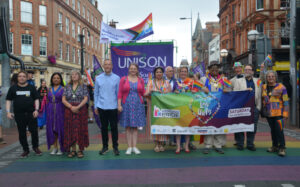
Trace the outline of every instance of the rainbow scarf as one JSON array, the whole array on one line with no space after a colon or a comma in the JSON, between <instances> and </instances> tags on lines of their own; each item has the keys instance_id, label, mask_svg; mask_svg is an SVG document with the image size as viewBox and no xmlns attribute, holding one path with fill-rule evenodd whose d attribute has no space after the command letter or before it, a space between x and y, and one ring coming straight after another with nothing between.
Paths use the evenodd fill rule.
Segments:
<instances>
[{"instance_id":1,"label":"rainbow scarf","mask_svg":"<svg viewBox=\"0 0 300 187\"><path fill-rule=\"evenodd\" d=\"M263 86L262 85L262 81L259 79L258 78L257 85L259 87Z\"/></svg>"},{"instance_id":2,"label":"rainbow scarf","mask_svg":"<svg viewBox=\"0 0 300 187\"><path fill-rule=\"evenodd\" d=\"M279 126L281 131L282 131L284 127L284 123L283 119L279 119L281 120L277 120L277 122Z\"/></svg>"},{"instance_id":3,"label":"rainbow scarf","mask_svg":"<svg viewBox=\"0 0 300 187\"><path fill-rule=\"evenodd\" d=\"M193 81L193 87L192 85L193 89L197 89L200 90L205 86L203 84L197 81Z\"/></svg>"}]
</instances>

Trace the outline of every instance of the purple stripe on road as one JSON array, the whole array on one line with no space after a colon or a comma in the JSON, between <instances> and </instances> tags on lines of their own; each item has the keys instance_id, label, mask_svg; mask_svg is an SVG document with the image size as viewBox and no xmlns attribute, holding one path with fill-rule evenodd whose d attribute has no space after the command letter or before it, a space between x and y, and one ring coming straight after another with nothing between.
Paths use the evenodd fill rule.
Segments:
<instances>
[{"instance_id":1,"label":"purple stripe on road","mask_svg":"<svg viewBox=\"0 0 300 187\"><path fill-rule=\"evenodd\" d=\"M181 168L155 169L127 170L84 171L62 172L44 172L36 173L38 172L26 173L12 173L0 174L0 186L22 186L26 184L30 186L37 186L41 184L53 186L78 185L118 184L159 184L182 183L220 182L241 181L300 181L299 177L300 175L300 166L234 166L230 167L203 167Z\"/></svg>"}]
</instances>

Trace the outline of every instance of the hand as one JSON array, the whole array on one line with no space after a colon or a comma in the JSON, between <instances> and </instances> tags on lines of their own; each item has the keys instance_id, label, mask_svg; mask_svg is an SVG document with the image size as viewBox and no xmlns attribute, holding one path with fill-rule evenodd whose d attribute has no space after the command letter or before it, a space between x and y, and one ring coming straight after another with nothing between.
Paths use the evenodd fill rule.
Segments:
<instances>
[{"instance_id":1,"label":"hand","mask_svg":"<svg viewBox=\"0 0 300 187\"><path fill-rule=\"evenodd\" d=\"M38 111L36 109L33 113L33 117L36 118L37 118L38 114Z\"/></svg>"},{"instance_id":2,"label":"hand","mask_svg":"<svg viewBox=\"0 0 300 187\"><path fill-rule=\"evenodd\" d=\"M123 109L121 105L118 106L118 111L121 112L123 111Z\"/></svg>"},{"instance_id":3,"label":"hand","mask_svg":"<svg viewBox=\"0 0 300 187\"><path fill-rule=\"evenodd\" d=\"M181 93L177 90L175 90L174 93L178 94Z\"/></svg>"},{"instance_id":4,"label":"hand","mask_svg":"<svg viewBox=\"0 0 300 187\"><path fill-rule=\"evenodd\" d=\"M78 107L74 106L73 107L72 105L71 110L73 113L78 113L79 111Z\"/></svg>"},{"instance_id":5,"label":"hand","mask_svg":"<svg viewBox=\"0 0 300 187\"><path fill-rule=\"evenodd\" d=\"M262 63L260 67L260 70L261 72L264 71L264 63Z\"/></svg>"},{"instance_id":6,"label":"hand","mask_svg":"<svg viewBox=\"0 0 300 187\"><path fill-rule=\"evenodd\" d=\"M7 118L12 119L14 118L14 114L10 112L7 113Z\"/></svg>"},{"instance_id":7,"label":"hand","mask_svg":"<svg viewBox=\"0 0 300 187\"><path fill-rule=\"evenodd\" d=\"M247 88L248 91L252 91L254 89L250 88Z\"/></svg>"},{"instance_id":8,"label":"hand","mask_svg":"<svg viewBox=\"0 0 300 187\"><path fill-rule=\"evenodd\" d=\"M95 114L98 115L99 115L98 109L94 109Z\"/></svg>"},{"instance_id":9,"label":"hand","mask_svg":"<svg viewBox=\"0 0 300 187\"><path fill-rule=\"evenodd\" d=\"M206 88L202 88L203 92L207 94L209 93L209 89L205 87Z\"/></svg>"},{"instance_id":10,"label":"hand","mask_svg":"<svg viewBox=\"0 0 300 187\"><path fill-rule=\"evenodd\" d=\"M194 94L198 92L197 91L193 89L190 91Z\"/></svg>"}]
</instances>

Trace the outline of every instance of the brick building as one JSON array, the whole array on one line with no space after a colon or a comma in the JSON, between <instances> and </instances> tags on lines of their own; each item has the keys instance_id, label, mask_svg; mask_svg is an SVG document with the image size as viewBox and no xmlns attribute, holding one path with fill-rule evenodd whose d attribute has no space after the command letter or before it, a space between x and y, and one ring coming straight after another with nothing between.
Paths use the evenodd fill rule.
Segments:
<instances>
[{"instance_id":1,"label":"brick building","mask_svg":"<svg viewBox=\"0 0 300 187\"><path fill-rule=\"evenodd\" d=\"M222 49L226 49L230 52L227 58L227 63L230 63L229 67L232 67L234 61L240 61L244 64L248 64L250 53L250 43L247 38L247 33L251 30L256 30L271 41L273 61L278 68L276 70L288 70L289 66L289 41L287 29L288 25L286 21L288 12L289 1L285 0L219 0L220 9L218 15L220 19L221 33L220 44ZM253 60L258 66L262 62L255 62L255 56L253 56Z\"/></svg>"},{"instance_id":2,"label":"brick building","mask_svg":"<svg viewBox=\"0 0 300 187\"><path fill-rule=\"evenodd\" d=\"M85 53L84 58L84 68L92 68L93 56L95 54L100 61L103 55L102 47L99 42L100 30L102 19L102 15L97 8L98 2L94 0L9 0L10 30L10 47L13 54L22 58L25 64L27 70L33 70L36 84L39 86L40 79L44 79L49 83L50 76L54 72L61 72L65 80L69 80L71 70L76 69L80 70L80 45L78 35L81 33L85 35L84 42ZM11 61L12 70L15 71L19 68L18 63ZM49 55L56 58L56 64L50 63L48 59ZM91 35L88 37L87 29Z\"/></svg>"}]
</instances>

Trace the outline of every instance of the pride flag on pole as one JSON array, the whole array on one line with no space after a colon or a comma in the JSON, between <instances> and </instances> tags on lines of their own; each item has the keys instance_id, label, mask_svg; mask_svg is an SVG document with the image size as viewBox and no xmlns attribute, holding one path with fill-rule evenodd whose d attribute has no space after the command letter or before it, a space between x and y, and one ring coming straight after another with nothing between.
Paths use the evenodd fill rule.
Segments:
<instances>
[{"instance_id":1,"label":"pride flag on pole","mask_svg":"<svg viewBox=\"0 0 300 187\"><path fill-rule=\"evenodd\" d=\"M94 70L91 76L92 76L93 81L95 81L96 76L100 75L103 71L104 72L96 56L94 54L93 57L93 68Z\"/></svg>"},{"instance_id":2,"label":"pride flag on pole","mask_svg":"<svg viewBox=\"0 0 300 187\"><path fill-rule=\"evenodd\" d=\"M90 70L86 70L85 68L85 72L90 85L93 87L94 87L94 83L92 79Z\"/></svg>"}]
</instances>

